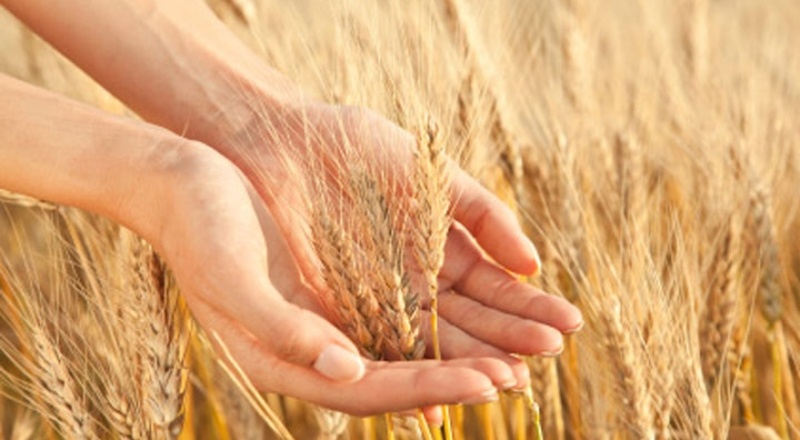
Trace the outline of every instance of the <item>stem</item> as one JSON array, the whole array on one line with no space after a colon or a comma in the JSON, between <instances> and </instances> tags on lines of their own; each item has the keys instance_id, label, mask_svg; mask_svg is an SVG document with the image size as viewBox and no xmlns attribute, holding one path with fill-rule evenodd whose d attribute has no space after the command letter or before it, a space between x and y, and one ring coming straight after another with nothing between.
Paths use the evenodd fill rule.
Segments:
<instances>
[{"instance_id":1,"label":"stem","mask_svg":"<svg viewBox=\"0 0 800 440\"><path fill-rule=\"evenodd\" d=\"M770 351L773 370L773 386L774 398L776 399L777 413L778 432L782 440L790 440L783 397L783 387L782 372L783 368L780 343L780 333L782 329L780 322L771 322L768 328L768 339L770 342Z\"/></svg>"},{"instance_id":2,"label":"stem","mask_svg":"<svg viewBox=\"0 0 800 440\"><path fill-rule=\"evenodd\" d=\"M425 418L423 413L421 409L418 409L417 414L417 418L422 434L424 440L434 440L430 429L427 421Z\"/></svg>"},{"instance_id":3,"label":"stem","mask_svg":"<svg viewBox=\"0 0 800 440\"><path fill-rule=\"evenodd\" d=\"M441 360L441 350L439 338L438 323L438 299L437 292L433 291L435 292L431 292L430 314L430 318L432 341L435 360Z\"/></svg>"},{"instance_id":4,"label":"stem","mask_svg":"<svg viewBox=\"0 0 800 440\"><path fill-rule=\"evenodd\" d=\"M374 417L368 417L363 419L363 427L362 440L377 440L376 425Z\"/></svg>"},{"instance_id":5,"label":"stem","mask_svg":"<svg viewBox=\"0 0 800 440\"><path fill-rule=\"evenodd\" d=\"M454 426L454 440L464 440L464 408L462 404L453 406L452 422Z\"/></svg>"},{"instance_id":6,"label":"stem","mask_svg":"<svg viewBox=\"0 0 800 440\"><path fill-rule=\"evenodd\" d=\"M515 395L513 398L513 405L514 431L514 435L516 440L526 440L526 436L525 409L524 402L521 396Z\"/></svg>"},{"instance_id":7,"label":"stem","mask_svg":"<svg viewBox=\"0 0 800 440\"><path fill-rule=\"evenodd\" d=\"M453 432L451 424L450 411L447 405L442 406L443 420L443 427L445 440L453 440Z\"/></svg>"},{"instance_id":8,"label":"stem","mask_svg":"<svg viewBox=\"0 0 800 440\"><path fill-rule=\"evenodd\" d=\"M487 403L488 404L482 404L476 407L476 411L478 415L479 419L479 424L483 432L482 438L486 440L495 440L495 436L493 428L492 419L492 408L491 404Z\"/></svg>"},{"instance_id":9,"label":"stem","mask_svg":"<svg viewBox=\"0 0 800 440\"><path fill-rule=\"evenodd\" d=\"M569 421L577 439L584 439L583 432L580 398L580 369L578 363L578 348L574 337L565 337L566 349L564 355L569 373L570 378L562 383L566 391L566 397L569 410ZM558 433L563 437L563 429ZM545 405L549 404L548 401Z\"/></svg>"},{"instance_id":10,"label":"stem","mask_svg":"<svg viewBox=\"0 0 800 440\"><path fill-rule=\"evenodd\" d=\"M534 428L535 440L543 440L544 436L543 435L540 417L540 413L538 403L537 405L534 401L532 405L533 406L532 411L533 412L532 423Z\"/></svg>"},{"instance_id":11,"label":"stem","mask_svg":"<svg viewBox=\"0 0 800 440\"><path fill-rule=\"evenodd\" d=\"M394 430L394 426L392 416L390 413L385 413L384 416L385 421L386 425L386 430L387 440L393 440L395 439Z\"/></svg>"},{"instance_id":12,"label":"stem","mask_svg":"<svg viewBox=\"0 0 800 440\"><path fill-rule=\"evenodd\" d=\"M438 325L438 297L435 284L431 289L430 320L432 340L434 356L437 361L442 359ZM444 435L445 440L453 440L453 435L449 407L445 405L442 408Z\"/></svg>"}]
</instances>

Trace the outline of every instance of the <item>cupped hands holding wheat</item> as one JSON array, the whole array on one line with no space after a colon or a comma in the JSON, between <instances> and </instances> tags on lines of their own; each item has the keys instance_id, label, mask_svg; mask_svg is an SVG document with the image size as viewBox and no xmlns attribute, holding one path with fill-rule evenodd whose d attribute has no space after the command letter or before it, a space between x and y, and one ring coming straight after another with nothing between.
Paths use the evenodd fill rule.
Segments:
<instances>
[{"instance_id":1,"label":"cupped hands holding wheat","mask_svg":"<svg viewBox=\"0 0 800 440\"><path fill-rule=\"evenodd\" d=\"M565 301L542 293L519 281L506 270L529 274L538 268L535 248L528 242L509 209L450 161L453 226L448 232L438 286L441 346L445 361L383 362L361 360L353 343L329 321L321 304L308 230L309 214L300 203L310 196L293 172L303 161L321 164L323 187L334 192L339 165L354 152L379 175L390 176L400 197L411 185L406 165L413 161L414 138L385 119L369 111L314 102L255 57L219 23L201 1L146 2L128 1L111 2L23 1L4 0L5 5L147 119L220 151L227 159L205 146L158 132L150 138L158 148L141 151L118 150L120 164L155 166L161 171L149 181L142 177L141 193L130 200L93 201L85 197L110 195L90 191L81 198L62 192L48 192L35 183L11 188L102 212L133 228L152 243L168 262L197 320L208 330L219 334L237 361L259 388L298 397L335 409L360 415L436 404L492 400L499 389L525 386L529 379L526 365L508 353L555 354L562 348L561 334L575 330L582 324L580 313ZM107 121L88 124L86 132L102 128L136 134L142 127ZM130 196L134 180L113 183ZM92 21L99 28L72 26L78 21ZM99 146L84 153L106 154ZM97 179L114 175L100 170ZM106 38L97 38L96 32L106 32ZM48 172L58 172L54 162Z\"/></svg>"}]
</instances>

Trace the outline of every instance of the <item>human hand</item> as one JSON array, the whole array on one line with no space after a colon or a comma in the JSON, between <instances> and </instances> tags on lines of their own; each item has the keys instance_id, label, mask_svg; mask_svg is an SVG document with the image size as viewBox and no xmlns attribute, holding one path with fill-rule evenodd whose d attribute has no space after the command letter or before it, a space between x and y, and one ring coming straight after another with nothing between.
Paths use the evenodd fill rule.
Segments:
<instances>
[{"instance_id":1,"label":"human hand","mask_svg":"<svg viewBox=\"0 0 800 440\"><path fill-rule=\"evenodd\" d=\"M207 332L218 334L237 362L260 389L298 397L333 409L361 415L455 402L475 403L491 400L514 376L507 364L494 359L468 359L445 362L380 363L361 360L351 342L322 316L309 287L302 281L293 258L259 197L234 165L206 145L183 139L168 131L130 119L113 116L0 76L0 92L6 99L0 102L0 188L63 204L76 206L111 218L144 236L168 263L193 314Z\"/></svg>"},{"instance_id":2,"label":"human hand","mask_svg":"<svg viewBox=\"0 0 800 440\"><path fill-rule=\"evenodd\" d=\"M520 281L506 270L528 274L538 269L538 256L509 209L454 163L450 162L452 178L451 198L455 223L447 239L444 265L440 273L439 300L442 346L446 359L489 356L503 360L515 370L517 386L528 384L528 373L524 363L508 354L553 355L562 351L562 333L574 332L583 324L580 312L563 299L548 295ZM272 213L307 279L314 280L318 276L305 225L309 224L309 212L304 204L303 183L292 168L304 169L310 179L323 180L322 186L330 188L340 185L347 170L347 161L356 156L372 167L372 173L396 182L400 194L410 183L410 170L413 163L414 137L372 111L357 108L305 103L301 107L284 109L278 116L273 112L271 120L258 120L234 139L237 143L233 157L253 182Z\"/></svg>"},{"instance_id":3,"label":"human hand","mask_svg":"<svg viewBox=\"0 0 800 440\"><path fill-rule=\"evenodd\" d=\"M270 214L247 180L235 166L205 146L195 144L181 153L175 179L169 187L157 192L169 195L153 204L166 208L155 216L159 234L151 240L171 267L194 316L207 332L217 333L250 379L259 389L293 396L333 409L359 415L365 415L447 403L479 403L494 400L498 390L517 383L508 358L503 361L485 356L486 347L455 332L447 334L475 350L473 358L448 361L374 362L360 359L353 344L325 318L312 288L304 283L296 264ZM389 396L386 389L395 390Z\"/></svg>"},{"instance_id":4,"label":"human hand","mask_svg":"<svg viewBox=\"0 0 800 440\"><path fill-rule=\"evenodd\" d=\"M358 109L315 104L298 104L297 98L303 96L285 78L265 65L227 31L199 1L151 2L122 1L99 4L91 2L2 0L4 4L125 102L148 119L216 148L243 170L268 208L304 276L312 280L314 267L303 227L303 212L290 210L304 196L285 180L278 163L280 148L329 156L337 150L326 147L340 145L347 139L368 156L388 158L397 163L409 163L414 138L378 115ZM530 274L537 266L535 254L508 208L462 171L454 168L452 194L456 225L448 239L441 286L454 288L457 294L441 291L440 311L443 318L442 343L446 358L491 354L513 367L519 386L528 380L523 363L505 353L537 354L559 352L562 334L580 326L580 313L565 301L545 295L516 280L503 269ZM291 296L284 298L313 310L310 290L286 291L269 284L257 286ZM220 267L211 266L219 276L215 284L245 272L234 258ZM270 133L267 114L271 111L289 121L306 123ZM184 236L184 245L173 244L167 260L174 264L185 257L180 249L199 237ZM100 190L82 200L64 199L86 207L106 196ZM184 212L176 211L191 230L204 235L203 227ZM225 205L211 196L217 192L207 187L208 194L194 193L195 201ZM324 142L308 145L303 137L310 126ZM272 249L272 243L263 237L247 245ZM251 326L257 313L220 309L249 316ZM100 28L72 25L84 21L96 22ZM190 285L192 270L184 270L183 283ZM222 260L207 253L204 261L211 264ZM216 296L208 294L207 301L194 301L199 309ZM121 220L141 214L134 211L118 216ZM301 363L307 368L313 357L308 353ZM253 297L238 303L238 307L253 304ZM206 286L196 294L198 298L212 290ZM227 227L244 226L231 220ZM231 187L231 176L223 179ZM360 408L381 409L362 404ZM98 31L108 38L97 38ZM197 265L193 269L210 270Z\"/></svg>"}]
</instances>

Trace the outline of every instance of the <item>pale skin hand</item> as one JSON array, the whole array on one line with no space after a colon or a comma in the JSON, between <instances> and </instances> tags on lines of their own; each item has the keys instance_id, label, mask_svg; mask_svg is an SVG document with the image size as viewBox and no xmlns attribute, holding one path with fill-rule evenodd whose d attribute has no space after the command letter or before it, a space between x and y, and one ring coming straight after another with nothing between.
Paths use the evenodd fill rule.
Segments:
<instances>
[{"instance_id":1,"label":"pale skin hand","mask_svg":"<svg viewBox=\"0 0 800 440\"><path fill-rule=\"evenodd\" d=\"M208 147L181 138L168 131L142 123L116 117L0 76L0 186L6 189L99 213L130 227L152 243L169 264L195 317L207 331L218 334L237 360L259 388L284 393L353 414L369 414L443 403L485 401L497 388L515 377L504 361L486 358L402 363L363 362L359 371L346 371L344 381L340 370L300 362L293 352L317 354L332 345L354 354L356 348L333 326L317 314L291 255L261 201L235 166ZM388 386L397 391L388 399L377 391Z\"/></svg>"},{"instance_id":2,"label":"pale skin hand","mask_svg":"<svg viewBox=\"0 0 800 440\"><path fill-rule=\"evenodd\" d=\"M196 317L208 329L217 329L258 387L307 399L340 410L361 414L467 400L492 387L523 386L528 380L524 363L506 353L553 353L561 350L561 334L581 327L581 314L565 301L546 295L516 281L514 277L485 257L474 240L503 267L521 274L536 270L536 255L507 207L460 170L453 183L456 220L461 224L451 232L442 277L442 343L446 358L457 359L448 364L390 364L346 362L348 357L320 356L327 347L339 346L355 352L353 345L319 314L315 292L304 283L299 269L311 266L302 253L302 235L294 230L295 220L282 203L299 195L275 187L277 148L306 148L302 136L288 132L278 136L281 144L265 145L265 125L294 112L316 121L314 130L335 141L345 136L365 151L374 151L378 140L399 159L408 158L413 139L383 118L369 112L312 103L286 79L264 65L226 30L199 0L148 1L0 0L10 9L145 118L211 146L237 164L242 173L203 146L194 144L202 153L181 153L180 184L161 187L172 199L148 210L174 209L175 215L134 220L100 205L103 194L93 194L81 203L33 191L27 193L96 210L131 226L160 249L174 270ZM350 121L345 127L367 125L371 130L339 130L341 120ZM402 392L389 396L380 392L388 387ZM320 147L318 154L331 154Z\"/></svg>"}]
</instances>

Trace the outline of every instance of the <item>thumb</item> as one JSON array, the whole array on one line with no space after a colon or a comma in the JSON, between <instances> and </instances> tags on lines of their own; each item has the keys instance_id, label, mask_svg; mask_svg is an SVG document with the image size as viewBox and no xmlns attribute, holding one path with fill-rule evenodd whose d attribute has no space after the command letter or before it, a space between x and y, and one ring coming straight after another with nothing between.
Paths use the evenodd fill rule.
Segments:
<instances>
[{"instance_id":1,"label":"thumb","mask_svg":"<svg viewBox=\"0 0 800 440\"><path fill-rule=\"evenodd\" d=\"M365 373L365 364L353 343L337 328L321 316L286 301L270 285L270 301L265 301L259 318L246 326L274 356L284 361L306 367L311 367L320 374L335 381L344 382L353 382L362 378Z\"/></svg>"}]
</instances>

